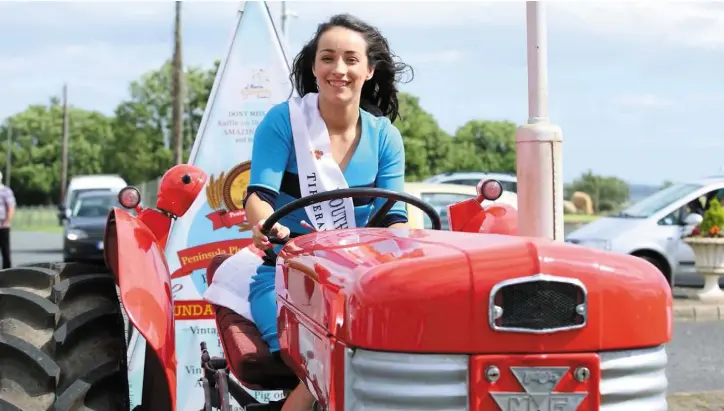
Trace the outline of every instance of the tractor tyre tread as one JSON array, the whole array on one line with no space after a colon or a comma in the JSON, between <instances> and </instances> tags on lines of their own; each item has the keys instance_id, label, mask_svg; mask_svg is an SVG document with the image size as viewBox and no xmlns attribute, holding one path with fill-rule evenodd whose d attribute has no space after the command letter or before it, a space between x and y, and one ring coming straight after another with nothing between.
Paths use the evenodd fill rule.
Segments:
<instances>
[{"instance_id":1,"label":"tractor tyre tread","mask_svg":"<svg viewBox=\"0 0 724 411\"><path fill-rule=\"evenodd\" d=\"M0 410L49 411L129 411L129 395L127 375L125 329L113 274L104 266L74 263L45 263L0 270Z\"/></svg>"}]
</instances>

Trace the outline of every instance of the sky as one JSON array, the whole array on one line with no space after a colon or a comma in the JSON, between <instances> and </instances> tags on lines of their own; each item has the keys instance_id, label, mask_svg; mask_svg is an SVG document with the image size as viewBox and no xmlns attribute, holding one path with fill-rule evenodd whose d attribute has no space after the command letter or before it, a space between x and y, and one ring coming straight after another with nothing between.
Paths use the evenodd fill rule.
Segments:
<instances>
[{"instance_id":1,"label":"sky","mask_svg":"<svg viewBox=\"0 0 724 411\"><path fill-rule=\"evenodd\" d=\"M562 128L564 139L564 180L569 182L587 170L621 178L632 183L658 184L665 180L685 180L724 172L724 129L715 120L724 110L724 2L581 2L545 2L548 27L549 120ZM290 2L286 4L297 16L289 20L289 46L294 55L312 36L318 24L337 12L349 12L377 26L388 39L395 54L414 68L415 79L400 88L419 97L423 108L434 115L441 127L451 134L469 120L509 120L523 125L528 119L525 2ZM0 122L31 104L46 104L51 96L60 96L63 83L68 82L70 104L110 114L118 103L129 97L128 84L172 57L174 2L103 2L0 2ZM239 2L183 2L183 64L207 67L226 53ZM268 2L273 15L280 15L280 2Z\"/></svg>"}]
</instances>

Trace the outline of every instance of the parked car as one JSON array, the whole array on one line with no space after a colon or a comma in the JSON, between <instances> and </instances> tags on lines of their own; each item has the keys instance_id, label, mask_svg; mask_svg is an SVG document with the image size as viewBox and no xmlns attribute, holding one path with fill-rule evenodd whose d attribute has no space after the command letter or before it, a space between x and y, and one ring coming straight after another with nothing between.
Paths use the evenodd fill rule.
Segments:
<instances>
[{"instance_id":1,"label":"parked car","mask_svg":"<svg viewBox=\"0 0 724 411\"><path fill-rule=\"evenodd\" d=\"M436 175L423 181L423 183L450 184L467 185L475 187L483 179L495 179L501 182L503 190L517 194L517 178L515 174L511 174L490 172L456 172L454 173L445 173Z\"/></svg>"},{"instance_id":2,"label":"parked car","mask_svg":"<svg viewBox=\"0 0 724 411\"><path fill-rule=\"evenodd\" d=\"M63 257L65 262L78 261L91 261L103 262L103 252L104 248L103 237L107 217L113 206L120 207L116 191L92 191L78 194L73 208L69 210L67 222L64 228L63 239Z\"/></svg>"},{"instance_id":3,"label":"parked car","mask_svg":"<svg viewBox=\"0 0 724 411\"><path fill-rule=\"evenodd\" d=\"M406 193L416 197L433 206L441 217L443 230L449 230L449 224L447 216L447 206L466 200L477 197L477 190L476 186L467 185L445 184L415 183L405 183L405 190ZM425 213L413 206L408 205L407 209L408 215L408 219L410 227L420 229L430 229L432 225L430 220ZM508 191L504 191L500 198L496 199L495 203L504 203L517 208L517 194ZM484 200L484 206L492 202Z\"/></svg>"},{"instance_id":4,"label":"parked car","mask_svg":"<svg viewBox=\"0 0 724 411\"><path fill-rule=\"evenodd\" d=\"M658 268L671 284L683 286L703 286L703 279L695 272L695 257L692 248L682 240L682 236L689 233L694 226L701 222L703 212L708 206L709 201L715 197L721 200L724 196L724 176L701 179L674 184L651 195L613 215L599 218L593 222L574 230L567 236L566 241L579 244L633 255L646 259Z\"/></svg>"},{"instance_id":5,"label":"parked car","mask_svg":"<svg viewBox=\"0 0 724 411\"><path fill-rule=\"evenodd\" d=\"M65 197L62 202L58 207L58 219L61 226L69 217L71 212L74 208L79 195L86 192L111 192L115 195L122 189L127 186L126 180L117 175L102 175L86 175L76 176L71 179L66 190Z\"/></svg>"}]
</instances>

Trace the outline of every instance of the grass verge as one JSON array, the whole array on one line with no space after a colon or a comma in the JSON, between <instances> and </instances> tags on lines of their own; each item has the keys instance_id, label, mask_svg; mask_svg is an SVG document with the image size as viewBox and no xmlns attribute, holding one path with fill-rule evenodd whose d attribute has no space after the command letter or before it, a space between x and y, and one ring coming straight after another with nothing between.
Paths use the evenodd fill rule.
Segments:
<instances>
[{"instance_id":1,"label":"grass verge","mask_svg":"<svg viewBox=\"0 0 724 411\"><path fill-rule=\"evenodd\" d=\"M26 226L17 226L13 225L12 229L15 231L34 232L52 233L57 234L61 234L64 227L57 225L56 226L50 225Z\"/></svg>"},{"instance_id":2,"label":"grass verge","mask_svg":"<svg viewBox=\"0 0 724 411\"><path fill-rule=\"evenodd\" d=\"M597 215L593 215L573 214L564 214L564 223L589 223L596 220L601 216Z\"/></svg>"},{"instance_id":3,"label":"grass verge","mask_svg":"<svg viewBox=\"0 0 724 411\"><path fill-rule=\"evenodd\" d=\"M669 411L719 411L724 410L724 390L719 390L715 391L709 391L697 393L684 393L674 394L667 396Z\"/></svg>"}]
</instances>

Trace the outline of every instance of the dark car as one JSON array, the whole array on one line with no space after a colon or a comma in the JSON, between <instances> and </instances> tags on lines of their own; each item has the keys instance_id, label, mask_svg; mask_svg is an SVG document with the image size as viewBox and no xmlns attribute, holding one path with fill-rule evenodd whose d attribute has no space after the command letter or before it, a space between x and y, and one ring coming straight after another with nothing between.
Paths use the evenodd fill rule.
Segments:
<instances>
[{"instance_id":1,"label":"dark car","mask_svg":"<svg viewBox=\"0 0 724 411\"><path fill-rule=\"evenodd\" d=\"M64 229L63 255L66 262L75 261L103 262L103 238L107 217L113 206L120 207L116 192L101 192L95 191L80 194L72 210Z\"/></svg>"}]
</instances>

